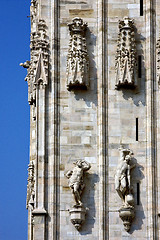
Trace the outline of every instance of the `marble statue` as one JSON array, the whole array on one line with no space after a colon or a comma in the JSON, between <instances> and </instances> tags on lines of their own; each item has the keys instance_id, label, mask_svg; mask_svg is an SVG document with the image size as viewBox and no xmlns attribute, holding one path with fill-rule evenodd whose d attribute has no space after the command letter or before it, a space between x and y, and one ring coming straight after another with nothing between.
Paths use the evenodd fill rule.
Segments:
<instances>
[{"instance_id":1,"label":"marble statue","mask_svg":"<svg viewBox=\"0 0 160 240\"><path fill-rule=\"evenodd\" d=\"M82 192L85 186L83 180L83 178L84 172L89 170L91 166L89 163L83 160L79 160L75 162L75 168L74 166L73 170L67 172L66 176L69 180L69 186L72 190L76 204L76 206L82 206L81 197Z\"/></svg>"},{"instance_id":2,"label":"marble statue","mask_svg":"<svg viewBox=\"0 0 160 240\"><path fill-rule=\"evenodd\" d=\"M71 221L75 228L79 231L83 223L84 223L86 214L89 209L84 207L82 202L81 199L81 195L85 186L84 181L84 173L90 169L91 167L91 165L87 162L83 160L78 160L74 163L75 165L75 167L71 170L66 173L66 176L69 180L69 187L71 188L75 201L75 205L69 210L70 216Z\"/></svg>"},{"instance_id":3,"label":"marble statue","mask_svg":"<svg viewBox=\"0 0 160 240\"><path fill-rule=\"evenodd\" d=\"M132 190L131 183L131 169L135 167L135 164L133 164L132 159L131 153L125 155L128 150L124 149L123 150L123 154L118 165L117 170L115 177L115 187L117 192L122 200L124 200L125 205L129 204L132 205L131 202L127 202L128 200L128 194L131 194Z\"/></svg>"},{"instance_id":4,"label":"marble statue","mask_svg":"<svg viewBox=\"0 0 160 240\"><path fill-rule=\"evenodd\" d=\"M135 215L134 210L134 203L133 188L131 182L131 171L135 166L135 164L133 160L133 152L129 149L119 149L121 150L121 154L120 159L118 164L117 169L115 176L115 188L120 198L122 199L123 203L123 204L119 211L120 218L122 219L124 225L124 229L128 232L130 229L132 221Z\"/></svg>"}]
</instances>

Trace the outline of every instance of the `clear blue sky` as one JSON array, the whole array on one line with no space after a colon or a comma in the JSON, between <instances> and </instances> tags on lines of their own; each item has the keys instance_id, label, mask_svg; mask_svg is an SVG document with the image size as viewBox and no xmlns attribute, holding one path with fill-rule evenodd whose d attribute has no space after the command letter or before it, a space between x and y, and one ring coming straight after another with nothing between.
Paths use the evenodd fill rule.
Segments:
<instances>
[{"instance_id":1,"label":"clear blue sky","mask_svg":"<svg viewBox=\"0 0 160 240\"><path fill-rule=\"evenodd\" d=\"M28 89L27 84L24 80L27 71L18 65L19 63L29 59L29 44L30 24L29 13L30 0L0 0L0 5L1 9L0 14L0 85L1 89L0 100L0 130L1 134L0 155L1 162L0 173L0 240L27 240L27 221L26 198L27 172L29 157L29 106L27 100Z\"/></svg>"}]
</instances>

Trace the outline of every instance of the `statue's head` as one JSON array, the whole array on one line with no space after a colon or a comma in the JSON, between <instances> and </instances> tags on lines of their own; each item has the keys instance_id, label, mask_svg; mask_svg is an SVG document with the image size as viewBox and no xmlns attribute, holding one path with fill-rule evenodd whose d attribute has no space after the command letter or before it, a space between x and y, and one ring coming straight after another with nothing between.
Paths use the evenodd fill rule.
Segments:
<instances>
[{"instance_id":1,"label":"statue's head","mask_svg":"<svg viewBox=\"0 0 160 240\"><path fill-rule=\"evenodd\" d=\"M125 158L126 162L129 164L131 160L131 156L130 155L126 155Z\"/></svg>"},{"instance_id":2,"label":"statue's head","mask_svg":"<svg viewBox=\"0 0 160 240\"><path fill-rule=\"evenodd\" d=\"M83 161L81 160L77 160L75 164L79 167L82 168L83 164Z\"/></svg>"}]
</instances>

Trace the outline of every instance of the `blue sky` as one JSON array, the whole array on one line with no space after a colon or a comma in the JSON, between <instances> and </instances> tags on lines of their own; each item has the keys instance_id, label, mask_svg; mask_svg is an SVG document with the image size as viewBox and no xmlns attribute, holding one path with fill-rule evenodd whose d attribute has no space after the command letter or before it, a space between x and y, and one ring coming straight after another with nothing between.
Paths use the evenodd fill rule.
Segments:
<instances>
[{"instance_id":1,"label":"blue sky","mask_svg":"<svg viewBox=\"0 0 160 240\"><path fill-rule=\"evenodd\" d=\"M1 9L0 14L1 19L0 24L0 84L1 88L0 101L0 130L1 134L0 155L1 160L0 175L0 240L27 240L27 221L26 198L27 174L27 170L29 158L29 106L27 101L28 89L27 84L24 80L27 71L18 65L19 63L29 59L29 44L30 24L29 13L30 0L0 0Z\"/></svg>"}]
</instances>

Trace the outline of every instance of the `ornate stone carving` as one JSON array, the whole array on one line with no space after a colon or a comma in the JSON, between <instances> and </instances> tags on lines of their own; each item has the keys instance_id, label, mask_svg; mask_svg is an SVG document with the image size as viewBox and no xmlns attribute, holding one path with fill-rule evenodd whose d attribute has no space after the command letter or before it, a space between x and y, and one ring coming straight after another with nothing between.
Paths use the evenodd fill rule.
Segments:
<instances>
[{"instance_id":1,"label":"ornate stone carving","mask_svg":"<svg viewBox=\"0 0 160 240\"><path fill-rule=\"evenodd\" d=\"M84 177L84 172L88 171L90 169L91 165L87 162L83 160L78 160L73 164L77 165L73 168L73 170L67 172L66 176L69 180L69 186L71 189L74 197L75 203L75 204L71 210L70 209L71 222L73 223L77 230L79 230L81 226L85 219L86 210L83 206L81 199L81 195L84 188L85 187L83 179Z\"/></svg>"},{"instance_id":2,"label":"ornate stone carving","mask_svg":"<svg viewBox=\"0 0 160 240\"><path fill-rule=\"evenodd\" d=\"M30 13L31 17L30 15L31 19L31 24L33 24L36 20L37 14L37 10L38 4L37 0L31 0Z\"/></svg>"},{"instance_id":3,"label":"ornate stone carving","mask_svg":"<svg viewBox=\"0 0 160 240\"><path fill-rule=\"evenodd\" d=\"M26 78L25 79L28 83L28 98L29 104L34 106L35 108L36 106L36 88L38 84L47 85L48 83L48 75L49 49L49 45L48 38L46 34L46 28L47 28L44 20L40 19L37 24L37 28L36 32L32 32L31 35L30 41L31 59L30 61L27 61L24 63L19 64L27 69L28 71ZM35 120L36 116L34 116Z\"/></svg>"},{"instance_id":4,"label":"ornate stone carving","mask_svg":"<svg viewBox=\"0 0 160 240\"><path fill-rule=\"evenodd\" d=\"M82 206L81 197L82 192L85 186L83 180L83 178L84 172L89 170L91 166L90 165L90 164L83 160L79 160L74 163L76 165L73 169L73 170L67 172L66 176L69 180L69 186L71 189L73 193L76 204L75 206Z\"/></svg>"},{"instance_id":5,"label":"ornate stone carving","mask_svg":"<svg viewBox=\"0 0 160 240\"><path fill-rule=\"evenodd\" d=\"M72 23L68 24L70 32L70 38L68 54L67 61L67 88L68 90L77 89L87 89L89 86L89 59L87 51L86 42L86 37L87 23L83 22L84 21L80 18L77 17L72 20Z\"/></svg>"},{"instance_id":6,"label":"ornate stone carving","mask_svg":"<svg viewBox=\"0 0 160 240\"><path fill-rule=\"evenodd\" d=\"M158 82L160 85L160 37L157 42L157 74Z\"/></svg>"},{"instance_id":7,"label":"ornate stone carving","mask_svg":"<svg viewBox=\"0 0 160 240\"><path fill-rule=\"evenodd\" d=\"M70 211L69 210L70 216L71 221L75 228L79 231L81 227L85 220L86 213L86 209L82 206L75 206L77 207L73 207Z\"/></svg>"},{"instance_id":8,"label":"ornate stone carving","mask_svg":"<svg viewBox=\"0 0 160 240\"><path fill-rule=\"evenodd\" d=\"M29 204L33 206L32 207L34 206L34 199L35 193L34 186L35 182L34 173L34 165L32 160L31 162L28 166L28 177L27 192L27 209L29 205Z\"/></svg>"},{"instance_id":9,"label":"ornate stone carving","mask_svg":"<svg viewBox=\"0 0 160 240\"><path fill-rule=\"evenodd\" d=\"M130 206L126 207L125 206L120 209L119 210L119 215L123 222L124 227L125 231L129 232L131 227L132 222L135 216L135 212L133 207Z\"/></svg>"},{"instance_id":10,"label":"ornate stone carving","mask_svg":"<svg viewBox=\"0 0 160 240\"><path fill-rule=\"evenodd\" d=\"M116 56L115 61L116 59L115 69L116 67L116 88L117 90L121 88L135 88L137 85L136 81L137 79L137 72L136 53L136 49L134 29L134 20L127 17L126 17L121 21L119 21L119 27L118 42Z\"/></svg>"},{"instance_id":11,"label":"ornate stone carving","mask_svg":"<svg viewBox=\"0 0 160 240\"><path fill-rule=\"evenodd\" d=\"M120 198L122 199L123 203L123 204L119 211L119 214L124 224L124 227L126 231L129 231L131 226L131 224L135 214L134 213L134 203L133 190L131 182L131 171L135 166L135 165L133 161L133 154L131 150L129 149L120 149L121 151L121 155L118 166L117 167L117 171L115 177L115 188Z\"/></svg>"}]
</instances>

